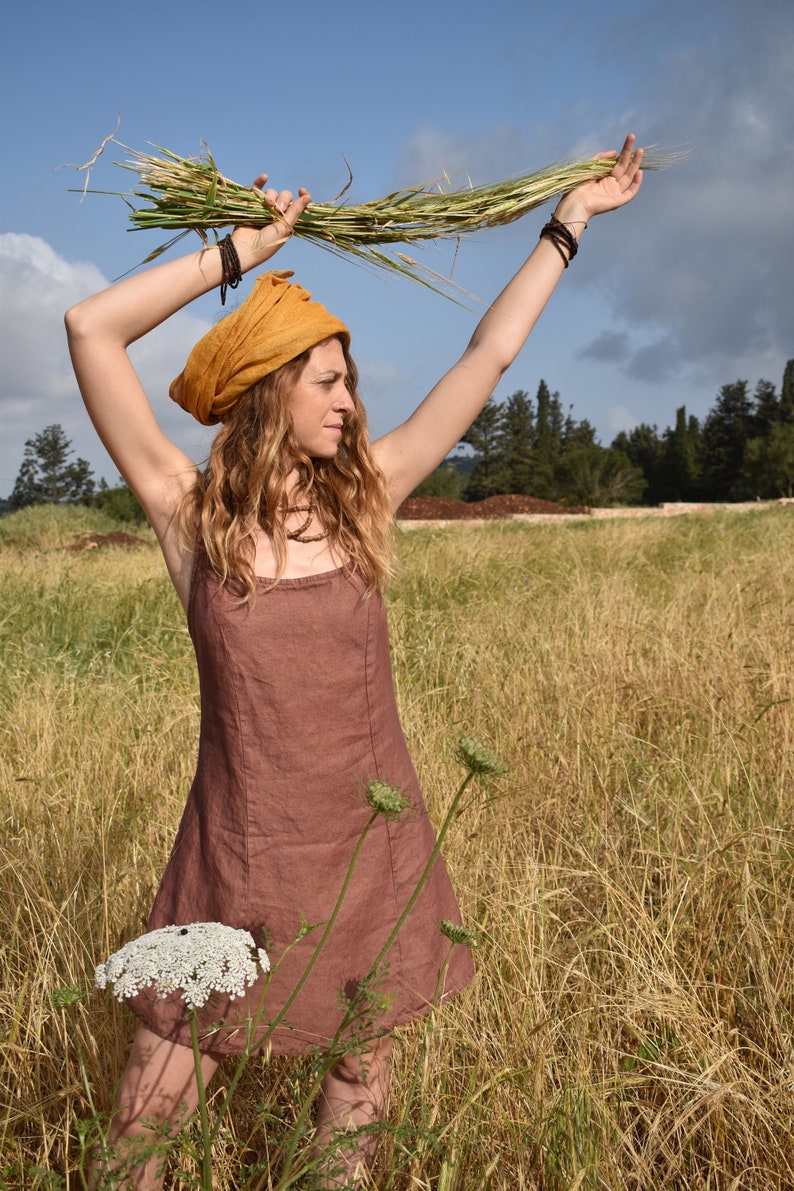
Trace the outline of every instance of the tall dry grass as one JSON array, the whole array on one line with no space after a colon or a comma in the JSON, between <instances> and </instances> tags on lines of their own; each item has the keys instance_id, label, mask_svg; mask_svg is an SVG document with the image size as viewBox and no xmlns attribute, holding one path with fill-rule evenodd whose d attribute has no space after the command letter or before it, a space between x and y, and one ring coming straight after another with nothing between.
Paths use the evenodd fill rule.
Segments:
<instances>
[{"instance_id":1,"label":"tall dry grass","mask_svg":"<svg viewBox=\"0 0 794 1191\"><path fill-rule=\"evenodd\" d=\"M396 1191L645 1188L781 1191L794 1185L794 643L794 567L791 511L576 524L461 526L404 534L399 543L404 568L390 596L396 679L404 724L431 810L439 820L459 777L450 742L464 731L490 739L511 773L471 800L451 827L446 852L467 921L481 930L477 979L464 996L429 1023L400 1032L391 1122L376 1186ZM78 1134L94 1110L106 1112L133 1025L124 1010L89 989L94 963L141 929L189 786L198 726L191 646L154 544L132 551L69 553L59 548L83 527L36 511L0 521L2 572L2 847L4 1072L1 1174L11 1187L80 1187ZM305 1067L282 1060L250 1066L216 1163L219 1188L239 1186L240 1146L267 1188L281 1139L300 1103Z\"/></svg>"}]
</instances>

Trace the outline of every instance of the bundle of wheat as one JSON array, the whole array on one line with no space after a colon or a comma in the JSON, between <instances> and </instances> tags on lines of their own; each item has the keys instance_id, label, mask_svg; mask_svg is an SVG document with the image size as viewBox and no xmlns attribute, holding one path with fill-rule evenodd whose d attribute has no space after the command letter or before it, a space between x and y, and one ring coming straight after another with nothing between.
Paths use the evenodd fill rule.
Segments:
<instances>
[{"instance_id":1,"label":"bundle of wheat","mask_svg":"<svg viewBox=\"0 0 794 1191\"><path fill-rule=\"evenodd\" d=\"M609 157L562 161L529 174L519 175L486 185L451 188L448 177L434 184L401 190L369 202L349 206L344 200L345 191L332 203L312 203L296 223L294 234L339 254L352 256L365 265L398 273L437 288L451 285L408 256L394 250L383 252L379 246L456 239L468 233L509 223L587 180L600 179L611 172L614 162ZM206 242L208 232L234 225L264 227L279 219L279 213L266 203L260 190L228 180L218 169L206 145L198 157L186 158L158 146L156 154L140 152L111 139L130 155L116 164L137 174L141 184L130 192L120 194L131 208L129 217L135 229L154 229L178 233L145 258L150 262L192 229ZM642 169L664 169L680 158L681 154L650 151L645 152Z\"/></svg>"}]
</instances>

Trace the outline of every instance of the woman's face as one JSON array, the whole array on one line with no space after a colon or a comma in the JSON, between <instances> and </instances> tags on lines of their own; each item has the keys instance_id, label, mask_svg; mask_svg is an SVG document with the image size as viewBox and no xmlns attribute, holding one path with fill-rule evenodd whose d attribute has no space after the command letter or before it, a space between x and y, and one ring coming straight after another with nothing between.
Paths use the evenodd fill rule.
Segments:
<instances>
[{"instance_id":1,"label":"woman's face","mask_svg":"<svg viewBox=\"0 0 794 1191\"><path fill-rule=\"evenodd\" d=\"M341 343L334 337L321 343L313 348L301 375L289 398L289 408L295 437L300 448L311 458L334 458L341 440L343 425L354 409L354 403L345 383L347 368Z\"/></svg>"}]
</instances>

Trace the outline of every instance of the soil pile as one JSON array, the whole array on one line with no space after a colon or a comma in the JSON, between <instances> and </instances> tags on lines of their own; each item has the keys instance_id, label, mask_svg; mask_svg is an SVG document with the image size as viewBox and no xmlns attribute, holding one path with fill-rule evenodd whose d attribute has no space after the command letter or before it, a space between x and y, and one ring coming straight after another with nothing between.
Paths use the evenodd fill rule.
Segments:
<instances>
[{"instance_id":1,"label":"soil pile","mask_svg":"<svg viewBox=\"0 0 794 1191\"><path fill-rule=\"evenodd\" d=\"M396 515L398 520L446 520L497 519L517 514L531 515L548 514L568 515L590 513L588 508L562 506L545 500L523 495L496 495L477 502L466 502L449 498L435 497L408 498L399 508Z\"/></svg>"}]
</instances>

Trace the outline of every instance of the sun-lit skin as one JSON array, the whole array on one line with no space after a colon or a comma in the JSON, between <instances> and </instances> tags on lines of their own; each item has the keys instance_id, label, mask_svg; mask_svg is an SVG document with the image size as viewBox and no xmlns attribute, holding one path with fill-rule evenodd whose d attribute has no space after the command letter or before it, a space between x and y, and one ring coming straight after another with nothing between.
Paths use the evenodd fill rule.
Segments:
<instances>
[{"instance_id":1,"label":"sun-lit skin","mask_svg":"<svg viewBox=\"0 0 794 1191\"><path fill-rule=\"evenodd\" d=\"M353 400L346 386L346 365L341 344L335 337L318 344L312 351L308 361L290 397L290 411L297 445L311 458L333 458L337 451L345 420L354 410Z\"/></svg>"}]
</instances>

